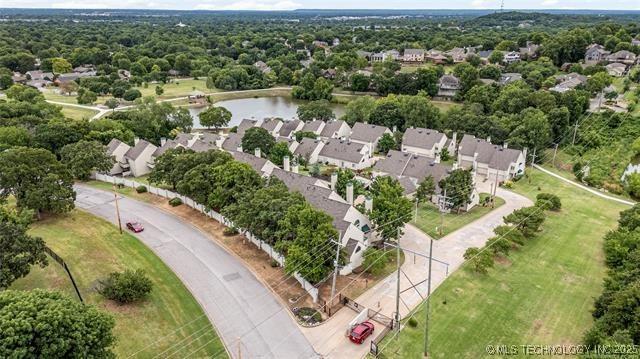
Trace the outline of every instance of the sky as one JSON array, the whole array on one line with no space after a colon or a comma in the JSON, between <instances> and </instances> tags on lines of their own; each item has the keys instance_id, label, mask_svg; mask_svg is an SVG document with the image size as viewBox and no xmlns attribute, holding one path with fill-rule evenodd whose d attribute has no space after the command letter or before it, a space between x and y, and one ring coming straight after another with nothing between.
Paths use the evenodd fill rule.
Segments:
<instances>
[{"instance_id":1,"label":"sky","mask_svg":"<svg viewBox=\"0 0 640 359\"><path fill-rule=\"evenodd\" d=\"M85 9L89 8L102 9L161 9L208 10L278 10L309 9L495 9L500 7L500 0L391 0L246 0L27 0L0 0L0 8L4 7L23 8L72 8ZM592 9L615 10L640 10L640 0L505 0L505 9Z\"/></svg>"}]
</instances>

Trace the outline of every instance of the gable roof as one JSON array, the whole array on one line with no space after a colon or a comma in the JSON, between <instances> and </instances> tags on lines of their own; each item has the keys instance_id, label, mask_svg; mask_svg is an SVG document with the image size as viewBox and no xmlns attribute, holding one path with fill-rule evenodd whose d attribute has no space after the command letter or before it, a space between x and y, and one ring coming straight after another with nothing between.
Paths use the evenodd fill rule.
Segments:
<instances>
[{"instance_id":1,"label":"gable roof","mask_svg":"<svg viewBox=\"0 0 640 359\"><path fill-rule=\"evenodd\" d=\"M312 120L314 121L306 122L305 124L301 130L303 132L316 132L324 125L324 121L320 120Z\"/></svg>"},{"instance_id":2,"label":"gable roof","mask_svg":"<svg viewBox=\"0 0 640 359\"><path fill-rule=\"evenodd\" d=\"M443 138L447 139L446 138L445 134L440 132L436 130L421 128L408 128L403 135L402 141L402 145L410 146L429 150L434 149L435 145L442 141Z\"/></svg>"},{"instance_id":3,"label":"gable roof","mask_svg":"<svg viewBox=\"0 0 640 359\"><path fill-rule=\"evenodd\" d=\"M242 134L248 129L257 125L257 121L249 119L243 119L237 126L237 132L238 134Z\"/></svg>"},{"instance_id":4,"label":"gable roof","mask_svg":"<svg viewBox=\"0 0 640 359\"><path fill-rule=\"evenodd\" d=\"M352 129L350 138L356 140L367 142L376 142L385 132L390 131L387 127L370 124L360 123L362 122L357 122Z\"/></svg>"},{"instance_id":5,"label":"gable roof","mask_svg":"<svg viewBox=\"0 0 640 359\"><path fill-rule=\"evenodd\" d=\"M177 147L182 144L175 140L167 140L163 145L157 148L154 152L152 156L155 157L161 156L163 154L169 149L172 149ZM182 145L185 146L187 145Z\"/></svg>"},{"instance_id":6,"label":"gable roof","mask_svg":"<svg viewBox=\"0 0 640 359\"><path fill-rule=\"evenodd\" d=\"M242 143L242 135L241 135L237 133L229 133L229 134L222 144L222 148L228 151L237 151L237 149Z\"/></svg>"},{"instance_id":7,"label":"gable roof","mask_svg":"<svg viewBox=\"0 0 640 359\"><path fill-rule=\"evenodd\" d=\"M194 142L190 148L191 149L196 152L205 152L213 149L217 149L217 147L214 142L206 141L199 139L198 140Z\"/></svg>"},{"instance_id":8,"label":"gable roof","mask_svg":"<svg viewBox=\"0 0 640 359\"><path fill-rule=\"evenodd\" d=\"M157 147L152 144L148 142L145 140L139 140L135 146L131 148L126 152L124 156L132 160L136 160L147 148L151 146L155 149Z\"/></svg>"},{"instance_id":9,"label":"gable roof","mask_svg":"<svg viewBox=\"0 0 640 359\"><path fill-rule=\"evenodd\" d=\"M478 153L477 161L480 163L486 163L492 168L496 168L500 170L507 170L510 164L516 162L522 151L514 149L508 148L488 142L486 140L475 138L474 136L465 134L462 139L459 146L459 152L465 156L473 157L475 153Z\"/></svg>"},{"instance_id":10,"label":"gable roof","mask_svg":"<svg viewBox=\"0 0 640 359\"><path fill-rule=\"evenodd\" d=\"M365 156L361 152L364 146L363 144L344 140L333 139L326 142L319 155L325 157L356 163L360 163Z\"/></svg>"},{"instance_id":11,"label":"gable roof","mask_svg":"<svg viewBox=\"0 0 640 359\"><path fill-rule=\"evenodd\" d=\"M118 139L114 138L107 144L107 153L109 156L112 155L115 150L122 144L124 144L123 142ZM125 144L128 148L129 146Z\"/></svg>"},{"instance_id":12,"label":"gable roof","mask_svg":"<svg viewBox=\"0 0 640 359\"><path fill-rule=\"evenodd\" d=\"M320 136L327 137L331 137L343 126L348 126L345 121L339 120L331 120L333 121L328 121L322 130L320 134Z\"/></svg>"},{"instance_id":13,"label":"gable roof","mask_svg":"<svg viewBox=\"0 0 640 359\"><path fill-rule=\"evenodd\" d=\"M431 158L398 151L394 150L390 150L386 157L376 163L374 167L376 171L387 173L391 175L398 176L415 178L419 182L428 176L432 176L436 184L447 175L453 168L445 164L437 163Z\"/></svg>"},{"instance_id":14,"label":"gable roof","mask_svg":"<svg viewBox=\"0 0 640 359\"><path fill-rule=\"evenodd\" d=\"M279 124L283 122L279 119L275 118L271 118L269 119L265 119L265 120L261 126L264 129L270 132L274 131L278 125Z\"/></svg>"},{"instance_id":15,"label":"gable roof","mask_svg":"<svg viewBox=\"0 0 640 359\"><path fill-rule=\"evenodd\" d=\"M317 139L305 138L303 138L300 143L298 147L294 150L294 155L298 156L299 155L304 157L306 156L310 156L313 151L315 151L318 146L322 146L323 142Z\"/></svg>"},{"instance_id":16,"label":"gable roof","mask_svg":"<svg viewBox=\"0 0 640 359\"><path fill-rule=\"evenodd\" d=\"M254 156L254 155L242 152L235 151L231 151L231 156L236 160L245 163L249 165L257 172L262 176L262 170L264 166L268 161L267 159L259 157Z\"/></svg>"},{"instance_id":17,"label":"gable roof","mask_svg":"<svg viewBox=\"0 0 640 359\"><path fill-rule=\"evenodd\" d=\"M302 121L298 119L290 121L285 121L279 131L279 135L281 136L288 137L293 131L297 129L299 125Z\"/></svg>"}]
</instances>

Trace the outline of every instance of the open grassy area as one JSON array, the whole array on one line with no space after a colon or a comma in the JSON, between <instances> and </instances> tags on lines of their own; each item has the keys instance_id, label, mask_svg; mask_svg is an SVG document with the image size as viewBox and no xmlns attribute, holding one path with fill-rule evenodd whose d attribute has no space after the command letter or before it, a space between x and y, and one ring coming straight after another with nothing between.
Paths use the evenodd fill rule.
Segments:
<instances>
[{"instance_id":1,"label":"open grassy area","mask_svg":"<svg viewBox=\"0 0 640 359\"><path fill-rule=\"evenodd\" d=\"M605 272L602 249L602 237L609 230L615 227L619 212L627 207L592 195L538 171L534 171L515 185L515 191L532 199L541 191L558 194L562 201L562 212L549 214L541 233L522 248L513 252L486 275L476 274L463 266L434 291L431 302L430 353L433 358L472 358L491 357L484 351L488 344L518 345L525 344L580 344L584 331L592 325L591 310L594 298L600 293ZM406 327L399 336L399 340L391 340L390 334L382 344L384 357L393 358L417 358L422 356L424 328L424 312L421 308L414 317L419 321L416 328Z\"/></svg>"},{"instance_id":2,"label":"open grassy area","mask_svg":"<svg viewBox=\"0 0 640 359\"><path fill-rule=\"evenodd\" d=\"M441 217L437 206L430 202L420 204L418 208L417 219L413 219L411 223L433 238L438 239L480 218L488 213L492 210L504 204L504 200L500 197L496 197L495 207L478 205L473 208L469 211L458 214L454 212L450 213L444 215L444 228L441 235L438 230L441 223ZM490 196L486 193L480 193L480 203L483 203L484 199Z\"/></svg>"},{"instance_id":3,"label":"open grassy area","mask_svg":"<svg viewBox=\"0 0 640 359\"><path fill-rule=\"evenodd\" d=\"M99 112L92 110L76 107L68 106L62 106L62 112L64 116L69 118L78 120L85 119L90 119Z\"/></svg>"},{"instance_id":4,"label":"open grassy area","mask_svg":"<svg viewBox=\"0 0 640 359\"><path fill-rule=\"evenodd\" d=\"M128 357L139 351L135 357L150 358L159 355L163 357L185 357L192 353L197 357L218 353L222 357L227 356L222 343L199 305L175 274L144 244L128 233L120 234L117 227L108 222L80 210L75 210L69 214L46 219L34 224L30 232L43 238L47 244L67 262L85 300L112 314L116 320L115 332L117 340L114 350L118 357ZM121 306L105 299L94 290L99 280L106 278L108 273L125 269L144 269L155 285L150 296L144 303ZM15 282L11 289L26 290L36 288L61 290L76 298L75 293L65 272L55 261L51 260L46 268L34 267L28 276Z\"/></svg>"},{"instance_id":5,"label":"open grassy area","mask_svg":"<svg viewBox=\"0 0 640 359\"><path fill-rule=\"evenodd\" d=\"M152 96L161 99L165 99L188 96L191 93L196 90L206 93L214 92L220 90L206 88L206 79L175 79L170 82L165 84L157 84L149 83L147 87L142 86L136 87L142 93L143 97ZM159 85L164 89L163 95L157 96L154 89Z\"/></svg>"},{"instance_id":6,"label":"open grassy area","mask_svg":"<svg viewBox=\"0 0 640 359\"><path fill-rule=\"evenodd\" d=\"M78 104L76 95L70 95L61 94L56 92L55 88L47 88L43 93L46 100L74 104ZM98 96L97 100L93 105L104 104L107 99L111 98L111 96Z\"/></svg>"}]
</instances>

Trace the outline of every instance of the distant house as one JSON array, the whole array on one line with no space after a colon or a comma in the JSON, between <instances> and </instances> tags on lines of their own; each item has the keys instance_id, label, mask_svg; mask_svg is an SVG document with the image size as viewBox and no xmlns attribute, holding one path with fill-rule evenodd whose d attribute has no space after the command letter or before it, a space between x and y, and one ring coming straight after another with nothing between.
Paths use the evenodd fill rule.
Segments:
<instances>
[{"instance_id":1,"label":"distant house","mask_svg":"<svg viewBox=\"0 0 640 359\"><path fill-rule=\"evenodd\" d=\"M509 64L520 61L521 60L521 56L519 52L512 51L504 54L503 58L503 62L506 64Z\"/></svg>"},{"instance_id":2,"label":"distant house","mask_svg":"<svg viewBox=\"0 0 640 359\"><path fill-rule=\"evenodd\" d=\"M488 60L491 55L493 52L493 50L482 50L477 53L478 55L484 63L488 63Z\"/></svg>"},{"instance_id":3,"label":"distant house","mask_svg":"<svg viewBox=\"0 0 640 359\"><path fill-rule=\"evenodd\" d=\"M53 81L54 79L54 74L51 72L47 72L32 70L34 71L27 71L25 74L29 80L44 80Z\"/></svg>"},{"instance_id":4,"label":"distant house","mask_svg":"<svg viewBox=\"0 0 640 359\"><path fill-rule=\"evenodd\" d=\"M634 46L640 46L640 39L636 38L635 38L631 40L631 45Z\"/></svg>"},{"instance_id":5,"label":"distant house","mask_svg":"<svg viewBox=\"0 0 640 359\"><path fill-rule=\"evenodd\" d=\"M222 149L223 149L230 152L233 151L238 151L242 146L242 135L241 135L237 133L230 133L222 143Z\"/></svg>"},{"instance_id":6,"label":"distant house","mask_svg":"<svg viewBox=\"0 0 640 359\"><path fill-rule=\"evenodd\" d=\"M265 62L261 61L256 61L258 62L254 63L254 66L259 69L262 73L267 74L272 72L272 70Z\"/></svg>"},{"instance_id":7,"label":"distant house","mask_svg":"<svg viewBox=\"0 0 640 359\"><path fill-rule=\"evenodd\" d=\"M269 119L265 119L260 127L261 127L266 130L273 136L277 136L280 130L283 125L283 121L277 118L271 118Z\"/></svg>"},{"instance_id":8,"label":"distant house","mask_svg":"<svg viewBox=\"0 0 640 359\"><path fill-rule=\"evenodd\" d=\"M522 75L519 73L502 73L498 82L499 85L503 86L516 81L522 80Z\"/></svg>"},{"instance_id":9,"label":"distant house","mask_svg":"<svg viewBox=\"0 0 640 359\"><path fill-rule=\"evenodd\" d=\"M276 139L276 143L286 143L290 152L293 153L299 145L299 141L298 143L295 139L292 139L287 137L277 136Z\"/></svg>"},{"instance_id":10,"label":"distant house","mask_svg":"<svg viewBox=\"0 0 640 359\"><path fill-rule=\"evenodd\" d=\"M335 138L339 139L348 137L351 133L351 129L348 124L344 121L340 120L331 120L326 123L321 132L320 135L323 139L328 139Z\"/></svg>"},{"instance_id":11,"label":"distant house","mask_svg":"<svg viewBox=\"0 0 640 359\"><path fill-rule=\"evenodd\" d=\"M400 53L396 50L389 50L384 52L374 53L370 55L370 61L373 62L396 61L400 58Z\"/></svg>"},{"instance_id":12,"label":"distant house","mask_svg":"<svg viewBox=\"0 0 640 359\"><path fill-rule=\"evenodd\" d=\"M406 129L403 135L401 148L403 152L408 152L434 158L440 155L441 151L446 148L449 154L453 154L455 150L455 143L449 143L449 147L447 148L448 139L446 135L436 130L421 128L411 128Z\"/></svg>"},{"instance_id":13,"label":"distant house","mask_svg":"<svg viewBox=\"0 0 640 359\"><path fill-rule=\"evenodd\" d=\"M108 143L107 148L107 155L115 160L111 170L109 172L110 175L122 174L125 170L121 167L121 163L127 163L124 160L124 156L131 147L127 144L119 140L114 138Z\"/></svg>"},{"instance_id":14,"label":"distant house","mask_svg":"<svg viewBox=\"0 0 640 359\"><path fill-rule=\"evenodd\" d=\"M587 80L586 76L576 73L570 73L570 74L558 76L557 79L559 82L557 85L549 89L551 91L562 93L576 88L577 87L585 84Z\"/></svg>"},{"instance_id":15,"label":"distant house","mask_svg":"<svg viewBox=\"0 0 640 359\"><path fill-rule=\"evenodd\" d=\"M605 49L604 46L597 44L592 44L587 47L585 54L585 63L590 64L597 63L605 60L610 53L610 52Z\"/></svg>"},{"instance_id":16,"label":"distant house","mask_svg":"<svg viewBox=\"0 0 640 359\"><path fill-rule=\"evenodd\" d=\"M636 61L636 55L632 52L626 50L622 50L611 54L606 57L606 60L609 62L623 63L624 64L631 65L635 63Z\"/></svg>"},{"instance_id":17,"label":"distant house","mask_svg":"<svg viewBox=\"0 0 640 359\"><path fill-rule=\"evenodd\" d=\"M300 120L297 119L289 121L285 121L279 130L278 135L284 137L290 138L292 137L294 133L299 131L304 127L305 123Z\"/></svg>"},{"instance_id":18,"label":"distant house","mask_svg":"<svg viewBox=\"0 0 640 359\"><path fill-rule=\"evenodd\" d=\"M244 132L248 129L257 126L257 121L255 120L248 119L244 119L237 125L237 129L236 132L241 135L244 135Z\"/></svg>"},{"instance_id":19,"label":"distant house","mask_svg":"<svg viewBox=\"0 0 640 359\"><path fill-rule=\"evenodd\" d=\"M233 158L237 161L245 163L252 167L255 171L264 176L270 176L272 172L277 166L267 159L257 156L259 153L259 149L256 149L256 153L252 154L236 151L232 151L230 152Z\"/></svg>"},{"instance_id":20,"label":"distant house","mask_svg":"<svg viewBox=\"0 0 640 359\"><path fill-rule=\"evenodd\" d=\"M507 180L524 173L526 157L526 151L522 151L508 148L506 144L502 146L493 144L489 141L477 138L471 135L465 134L460 142L458 150L458 165L464 168L473 169L478 175L483 176L489 179L493 179L497 176L499 182Z\"/></svg>"},{"instance_id":21,"label":"distant house","mask_svg":"<svg viewBox=\"0 0 640 359\"><path fill-rule=\"evenodd\" d=\"M456 95L461 88L460 80L453 75L445 74L439 80L439 85L438 91L436 96L442 99L448 100L452 100Z\"/></svg>"},{"instance_id":22,"label":"distant house","mask_svg":"<svg viewBox=\"0 0 640 359\"><path fill-rule=\"evenodd\" d=\"M421 49L405 49L404 52L403 57L403 61L408 62L417 62L419 63L424 62L425 58L425 50Z\"/></svg>"},{"instance_id":23,"label":"distant house","mask_svg":"<svg viewBox=\"0 0 640 359\"><path fill-rule=\"evenodd\" d=\"M324 146L324 142L320 140L316 139L307 138L303 138L299 144L296 148L293 153L295 157L301 159L309 164L313 164L318 162L318 157L321 151Z\"/></svg>"},{"instance_id":24,"label":"distant house","mask_svg":"<svg viewBox=\"0 0 640 359\"><path fill-rule=\"evenodd\" d=\"M432 62L436 64L443 64L447 62L448 58L443 52L439 50L431 49L432 50L428 50L425 54L425 59Z\"/></svg>"},{"instance_id":25,"label":"distant house","mask_svg":"<svg viewBox=\"0 0 640 359\"><path fill-rule=\"evenodd\" d=\"M368 145L371 152L375 152L378 147L378 143L381 138L385 133L392 134L391 130L385 126L381 126L357 122L352 129L349 139L353 142L364 144Z\"/></svg>"},{"instance_id":26,"label":"distant house","mask_svg":"<svg viewBox=\"0 0 640 359\"><path fill-rule=\"evenodd\" d=\"M320 120L314 120L312 121L306 122L300 131L303 132L310 132L314 133L319 136L326 125L324 121Z\"/></svg>"},{"instance_id":27,"label":"distant house","mask_svg":"<svg viewBox=\"0 0 640 359\"><path fill-rule=\"evenodd\" d=\"M26 75L24 75L19 72L13 72L12 76L11 77L13 82L16 83L26 83L27 79Z\"/></svg>"},{"instance_id":28,"label":"distant house","mask_svg":"<svg viewBox=\"0 0 640 359\"><path fill-rule=\"evenodd\" d=\"M533 59L537 58L537 54L540 47L541 46L530 41L527 41L525 47L520 47L519 50L520 57L526 59Z\"/></svg>"},{"instance_id":29,"label":"distant house","mask_svg":"<svg viewBox=\"0 0 640 359\"><path fill-rule=\"evenodd\" d=\"M327 79L334 79L337 75L337 70L332 68L328 69L326 69L322 71L322 76Z\"/></svg>"},{"instance_id":30,"label":"distant house","mask_svg":"<svg viewBox=\"0 0 640 359\"><path fill-rule=\"evenodd\" d=\"M606 64L606 69L609 75L616 77L622 77L626 71L627 65L620 63L615 62L607 65Z\"/></svg>"},{"instance_id":31,"label":"distant house","mask_svg":"<svg viewBox=\"0 0 640 359\"><path fill-rule=\"evenodd\" d=\"M81 78L87 77L91 77L96 76L97 72L95 71L85 71L87 72L82 72L64 73L57 76L54 82L58 84L67 83L72 81L76 81Z\"/></svg>"},{"instance_id":32,"label":"distant house","mask_svg":"<svg viewBox=\"0 0 640 359\"><path fill-rule=\"evenodd\" d=\"M371 166L371 151L368 145L347 140L332 139L327 141L321 150L318 156L318 162L320 162L335 165L341 168L348 168L354 170L361 170Z\"/></svg>"},{"instance_id":33,"label":"distant house","mask_svg":"<svg viewBox=\"0 0 640 359\"><path fill-rule=\"evenodd\" d=\"M124 176L131 175L135 177L143 176L151 171L149 164L153 164L152 156L158 148L145 140L138 139L136 138L134 142L134 146L129 149L123 156L123 162L119 163L122 168Z\"/></svg>"},{"instance_id":34,"label":"distant house","mask_svg":"<svg viewBox=\"0 0 640 359\"><path fill-rule=\"evenodd\" d=\"M367 59L369 61L371 57L372 53L367 51L359 50L357 50L356 53L357 56L360 57Z\"/></svg>"},{"instance_id":35,"label":"distant house","mask_svg":"<svg viewBox=\"0 0 640 359\"><path fill-rule=\"evenodd\" d=\"M467 56L467 53L464 48L456 47L444 52L443 56L444 55L450 57L453 61L455 63L460 63L465 61Z\"/></svg>"}]
</instances>

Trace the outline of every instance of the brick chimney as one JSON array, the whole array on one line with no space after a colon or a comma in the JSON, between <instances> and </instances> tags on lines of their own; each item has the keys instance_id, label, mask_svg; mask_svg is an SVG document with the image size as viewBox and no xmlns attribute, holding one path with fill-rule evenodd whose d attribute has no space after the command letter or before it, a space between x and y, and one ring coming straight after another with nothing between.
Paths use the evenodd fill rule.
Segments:
<instances>
[{"instance_id":1,"label":"brick chimney","mask_svg":"<svg viewBox=\"0 0 640 359\"><path fill-rule=\"evenodd\" d=\"M351 205L353 205L354 196L353 189L353 184L350 182L348 182L346 186L346 192L347 202Z\"/></svg>"},{"instance_id":2,"label":"brick chimney","mask_svg":"<svg viewBox=\"0 0 640 359\"><path fill-rule=\"evenodd\" d=\"M254 153L255 156L257 157L261 157L261 149L259 148L255 148Z\"/></svg>"},{"instance_id":3,"label":"brick chimney","mask_svg":"<svg viewBox=\"0 0 640 359\"><path fill-rule=\"evenodd\" d=\"M331 189L335 191L336 189L336 187L338 176L336 172L335 172L331 174Z\"/></svg>"},{"instance_id":4,"label":"brick chimney","mask_svg":"<svg viewBox=\"0 0 640 359\"><path fill-rule=\"evenodd\" d=\"M290 171L290 160L289 156L284 156L283 159L283 169L286 171Z\"/></svg>"}]
</instances>

